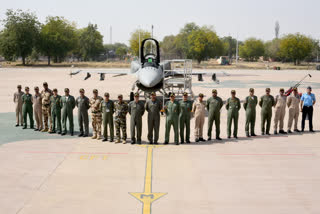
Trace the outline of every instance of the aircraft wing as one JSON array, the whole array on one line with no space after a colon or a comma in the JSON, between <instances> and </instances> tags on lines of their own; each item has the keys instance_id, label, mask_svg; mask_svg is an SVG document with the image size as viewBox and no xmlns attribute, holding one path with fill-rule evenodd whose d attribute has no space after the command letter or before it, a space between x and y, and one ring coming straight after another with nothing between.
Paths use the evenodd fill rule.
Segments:
<instances>
[{"instance_id":1,"label":"aircraft wing","mask_svg":"<svg viewBox=\"0 0 320 214\"><path fill-rule=\"evenodd\" d=\"M130 71L125 69L80 69L78 70L73 71L69 74L71 75L75 75L81 73L98 74L109 74L122 75L126 75L130 73Z\"/></svg>"}]
</instances>

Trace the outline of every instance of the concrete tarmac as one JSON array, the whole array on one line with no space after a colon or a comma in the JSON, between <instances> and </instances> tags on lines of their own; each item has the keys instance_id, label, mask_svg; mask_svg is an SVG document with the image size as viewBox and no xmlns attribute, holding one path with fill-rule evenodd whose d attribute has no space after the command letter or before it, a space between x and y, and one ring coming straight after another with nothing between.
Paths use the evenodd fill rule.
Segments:
<instances>
[{"instance_id":1,"label":"concrete tarmac","mask_svg":"<svg viewBox=\"0 0 320 214\"><path fill-rule=\"evenodd\" d=\"M320 132L308 133L308 124L305 133L300 134L261 136L246 138L244 130L245 112L241 108L239 122L239 139L226 139L226 111L224 106L221 113L221 136L224 140L176 146L172 144L165 146L161 145L155 147L117 144L76 137L52 135L15 128L14 106L12 100L17 83L28 87L41 86L43 81L48 81L50 89L57 88L62 94L64 87L70 87L72 95L77 96L79 88L85 88L89 98L93 88L97 88L101 95L105 92L110 92L112 100L116 98L117 94L122 93L128 98L131 86L135 79L134 76L112 77L106 74L106 81L99 81L98 75L93 75L88 81L83 81L84 74L70 78L67 74L71 70L63 68L0 68L0 203L1 213L12 214L65 214L69 213L86 214L102 214L109 213L124 214L149 213L158 214L162 213L205 214L254 213L265 214L320 214L319 200L320 196L320 146L319 142ZM246 70L232 71L224 70L231 76L219 76L220 85L213 83L209 76L204 78L204 82L198 82L195 76L193 89L196 95L201 92L205 94L207 100L211 95L211 90L217 87L219 96L225 101L230 95L231 88L237 90L237 96L242 100L247 96L249 87L255 87L257 97L263 95L265 87L271 87L271 94L275 96L281 86L286 88L309 72L313 77L301 86L300 91L304 92L307 85L311 85L318 101L320 92L320 74L316 71L264 71ZM314 130L320 130L319 102L315 105L314 116ZM257 107L256 134L260 134L260 107ZM142 138L145 142L147 138L146 114L143 118L143 133ZM164 117L161 118L160 143L164 141ZM194 140L193 130L194 118L191 122L191 139ZM203 134L207 138L207 117ZM287 123L288 110L285 119L285 130Z\"/></svg>"}]
</instances>

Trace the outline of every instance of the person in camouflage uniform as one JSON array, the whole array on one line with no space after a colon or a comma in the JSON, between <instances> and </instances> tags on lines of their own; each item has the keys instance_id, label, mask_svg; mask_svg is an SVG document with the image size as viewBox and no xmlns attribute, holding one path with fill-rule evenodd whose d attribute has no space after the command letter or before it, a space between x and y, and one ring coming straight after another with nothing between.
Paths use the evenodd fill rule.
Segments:
<instances>
[{"instance_id":1,"label":"person in camouflage uniform","mask_svg":"<svg viewBox=\"0 0 320 214\"><path fill-rule=\"evenodd\" d=\"M272 107L274 107L275 103L274 97L271 95L270 94L270 88L266 88L266 94L261 97L259 102L259 106L262 108L261 111L261 131L263 136L266 132L267 135L270 135L270 129L272 114ZM265 127L265 123L267 123L266 130Z\"/></svg>"},{"instance_id":2,"label":"person in camouflage uniform","mask_svg":"<svg viewBox=\"0 0 320 214\"><path fill-rule=\"evenodd\" d=\"M67 118L69 121L69 127L70 135L73 136L74 131L73 114L73 110L75 107L75 98L68 93L70 92L68 88L65 88L65 95L61 97L62 115L62 119L63 131L61 135L65 135L67 132L66 123L67 125Z\"/></svg>"},{"instance_id":3,"label":"person in camouflage uniform","mask_svg":"<svg viewBox=\"0 0 320 214\"><path fill-rule=\"evenodd\" d=\"M15 104L16 120L16 127L20 126L19 125L19 121L20 123L20 125L23 126L23 122L22 107L22 97L24 93L21 89L22 87L23 86L19 85L17 87L17 92L14 93L13 101Z\"/></svg>"},{"instance_id":4,"label":"person in camouflage uniform","mask_svg":"<svg viewBox=\"0 0 320 214\"><path fill-rule=\"evenodd\" d=\"M110 97L109 93L105 93L104 95L104 99L101 103L101 109L103 116L103 129L104 127L103 136L103 142L108 140L108 127L109 125L110 135L110 142L113 142L114 138L114 130L113 115L115 111L114 106L114 102L108 98Z\"/></svg>"},{"instance_id":5,"label":"person in camouflage uniform","mask_svg":"<svg viewBox=\"0 0 320 214\"><path fill-rule=\"evenodd\" d=\"M80 95L76 100L76 105L78 108L78 121L80 129L80 135L79 133L78 137L88 137L89 135L89 123L88 110L90 107L90 103L89 98L85 96L85 91L82 87L79 91Z\"/></svg>"},{"instance_id":6,"label":"person in camouflage uniform","mask_svg":"<svg viewBox=\"0 0 320 214\"><path fill-rule=\"evenodd\" d=\"M102 120L101 105L102 97L98 96L98 91L99 90L95 89L93 91L93 96L90 100L91 114L92 120L93 134L92 139L95 139L100 140L101 138L101 130Z\"/></svg>"},{"instance_id":7,"label":"person in camouflage uniform","mask_svg":"<svg viewBox=\"0 0 320 214\"><path fill-rule=\"evenodd\" d=\"M226 108L228 112L227 123L227 132L228 138L231 138L231 131L232 121L234 122L234 126L233 137L237 139L238 125L239 111L241 107L240 102L240 100L235 96L237 91L233 90L231 92L231 98L228 98L226 104Z\"/></svg>"},{"instance_id":8,"label":"person in camouflage uniform","mask_svg":"<svg viewBox=\"0 0 320 214\"><path fill-rule=\"evenodd\" d=\"M223 105L223 102L221 98L217 96L217 91L218 90L214 89L212 91L212 97L210 97L207 101L206 105L208 112L208 141L212 140L211 139L212 134L212 130L213 122L215 122L216 134L216 139L218 140L222 140L220 137L220 111Z\"/></svg>"},{"instance_id":9,"label":"person in camouflage uniform","mask_svg":"<svg viewBox=\"0 0 320 214\"><path fill-rule=\"evenodd\" d=\"M252 136L256 136L255 134L255 130L256 112L256 107L258 103L258 99L257 96L254 95L254 89L250 87L249 92L250 94L246 98L244 102L243 106L246 112L246 121L245 128L246 136L248 137ZM249 132L249 128L250 126L250 130Z\"/></svg>"},{"instance_id":10,"label":"person in camouflage uniform","mask_svg":"<svg viewBox=\"0 0 320 214\"><path fill-rule=\"evenodd\" d=\"M57 127L57 133L60 134L61 134L62 130L61 129L61 97L62 96L58 95L58 91L57 89L53 89L53 94L50 98L50 105L52 120L52 124L53 126L51 131L49 131L50 134L55 133L56 133L56 125Z\"/></svg>"},{"instance_id":11,"label":"person in camouflage uniform","mask_svg":"<svg viewBox=\"0 0 320 214\"><path fill-rule=\"evenodd\" d=\"M128 111L131 116L130 124L131 138L131 144L135 144L137 138L137 143L140 144L141 144L142 123L142 117L145 111L144 103L141 101L139 101L139 93L135 93L134 97L134 101L131 101L128 105ZM137 132L136 136L135 134L135 129Z\"/></svg>"},{"instance_id":12,"label":"person in camouflage uniform","mask_svg":"<svg viewBox=\"0 0 320 214\"><path fill-rule=\"evenodd\" d=\"M165 135L165 140L164 144L168 144L169 143L170 133L171 126L173 126L174 132L174 141L176 145L179 145L179 132L178 128L179 120L179 102L177 101L175 101L175 95L173 92L170 96L170 100L166 102L165 107L164 106L166 116Z\"/></svg>"},{"instance_id":13,"label":"person in camouflage uniform","mask_svg":"<svg viewBox=\"0 0 320 214\"><path fill-rule=\"evenodd\" d=\"M189 100L188 99L188 94L189 93L185 92L183 94L183 101L182 99L179 103L179 113L180 111L179 117L180 135L180 143L183 144L184 144L184 139L186 139L186 143L190 144L190 125L192 106L193 102ZM184 129L186 129L186 138L184 138Z\"/></svg>"},{"instance_id":14,"label":"person in camouflage uniform","mask_svg":"<svg viewBox=\"0 0 320 214\"><path fill-rule=\"evenodd\" d=\"M145 105L145 108L148 113L148 136L149 144L158 144L159 135L160 121L160 113L163 107L163 105L161 101L156 98L156 94L157 93L153 92L151 94L151 99L148 100Z\"/></svg>"},{"instance_id":15,"label":"person in camouflage uniform","mask_svg":"<svg viewBox=\"0 0 320 214\"><path fill-rule=\"evenodd\" d=\"M29 87L25 87L25 94L23 94L21 100L22 98L22 111L24 120L24 124L23 129L26 129L27 127L27 115L29 116L30 124L30 128L32 129L34 128L33 111L33 98L31 94L29 94Z\"/></svg>"},{"instance_id":16,"label":"person in camouflage uniform","mask_svg":"<svg viewBox=\"0 0 320 214\"><path fill-rule=\"evenodd\" d=\"M40 131L44 132L47 132L52 130L52 121L50 103L50 98L52 95L52 91L48 88L48 84L49 83L45 82L43 84L44 89L41 91L42 105L42 110L44 125L44 129ZM48 125L48 120L50 124Z\"/></svg>"},{"instance_id":17,"label":"person in camouflage uniform","mask_svg":"<svg viewBox=\"0 0 320 214\"><path fill-rule=\"evenodd\" d=\"M124 145L126 142L127 137L126 126L126 116L128 112L128 103L123 101L123 97L120 93L118 96L118 101L114 103L115 109L115 119L114 117L116 131L116 135L117 139L116 143L120 143L121 137L120 132L120 128L122 131L123 141L122 141Z\"/></svg>"}]
</instances>

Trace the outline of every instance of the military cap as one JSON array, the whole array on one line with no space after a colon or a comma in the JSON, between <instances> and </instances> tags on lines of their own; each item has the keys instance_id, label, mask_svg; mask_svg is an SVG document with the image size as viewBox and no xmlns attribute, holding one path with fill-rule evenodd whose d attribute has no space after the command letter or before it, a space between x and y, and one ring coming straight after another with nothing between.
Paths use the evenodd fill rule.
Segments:
<instances>
[{"instance_id":1,"label":"military cap","mask_svg":"<svg viewBox=\"0 0 320 214\"><path fill-rule=\"evenodd\" d=\"M120 97L124 97L123 96L122 94L118 94L118 98Z\"/></svg>"},{"instance_id":2,"label":"military cap","mask_svg":"<svg viewBox=\"0 0 320 214\"><path fill-rule=\"evenodd\" d=\"M29 90L29 87L27 86L26 85L25 90Z\"/></svg>"},{"instance_id":3,"label":"military cap","mask_svg":"<svg viewBox=\"0 0 320 214\"><path fill-rule=\"evenodd\" d=\"M59 91L55 88L52 90L55 92Z\"/></svg>"},{"instance_id":4,"label":"military cap","mask_svg":"<svg viewBox=\"0 0 320 214\"><path fill-rule=\"evenodd\" d=\"M203 97L205 96L201 93L199 93L199 97Z\"/></svg>"},{"instance_id":5,"label":"military cap","mask_svg":"<svg viewBox=\"0 0 320 214\"><path fill-rule=\"evenodd\" d=\"M135 97L139 97L139 93L136 92L134 95Z\"/></svg>"},{"instance_id":6,"label":"military cap","mask_svg":"<svg viewBox=\"0 0 320 214\"><path fill-rule=\"evenodd\" d=\"M106 97L109 97L110 96L108 92L104 93L105 98Z\"/></svg>"},{"instance_id":7,"label":"military cap","mask_svg":"<svg viewBox=\"0 0 320 214\"><path fill-rule=\"evenodd\" d=\"M175 97L175 93L171 93L170 97Z\"/></svg>"},{"instance_id":8,"label":"military cap","mask_svg":"<svg viewBox=\"0 0 320 214\"><path fill-rule=\"evenodd\" d=\"M69 92L69 88L65 88L64 90L65 92Z\"/></svg>"},{"instance_id":9,"label":"military cap","mask_svg":"<svg viewBox=\"0 0 320 214\"><path fill-rule=\"evenodd\" d=\"M43 85L48 85L48 83L46 82L44 82Z\"/></svg>"},{"instance_id":10,"label":"military cap","mask_svg":"<svg viewBox=\"0 0 320 214\"><path fill-rule=\"evenodd\" d=\"M312 87L310 86L308 86L307 89L312 90Z\"/></svg>"},{"instance_id":11,"label":"military cap","mask_svg":"<svg viewBox=\"0 0 320 214\"><path fill-rule=\"evenodd\" d=\"M37 86L33 88L35 89L33 90L39 90L39 87Z\"/></svg>"},{"instance_id":12,"label":"military cap","mask_svg":"<svg viewBox=\"0 0 320 214\"><path fill-rule=\"evenodd\" d=\"M293 91L297 91L297 90L296 86L294 89L293 87Z\"/></svg>"},{"instance_id":13,"label":"military cap","mask_svg":"<svg viewBox=\"0 0 320 214\"><path fill-rule=\"evenodd\" d=\"M97 89L93 89L93 93L98 93L98 90Z\"/></svg>"},{"instance_id":14,"label":"military cap","mask_svg":"<svg viewBox=\"0 0 320 214\"><path fill-rule=\"evenodd\" d=\"M266 88L266 91L271 91L270 88Z\"/></svg>"},{"instance_id":15,"label":"military cap","mask_svg":"<svg viewBox=\"0 0 320 214\"><path fill-rule=\"evenodd\" d=\"M255 89L251 88L250 87L249 92L254 92L254 90Z\"/></svg>"},{"instance_id":16,"label":"military cap","mask_svg":"<svg viewBox=\"0 0 320 214\"><path fill-rule=\"evenodd\" d=\"M78 91L84 93L86 91L82 88Z\"/></svg>"},{"instance_id":17,"label":"military cap","mask_svg":"<svg viewBox=\"0 0 320 214\"><path fill-rule=\"evenodd\" d=\"M151 95L155 96L157 94L155 92L151 92Z\"/></svg>"},{"instance_id":18,"label":"military cap","mask_svg":"<svg viewBox=\"0 0 320 214\"><path fill-rule=\"evenodd\" d=\"M188 94L189 93L185 92L184 91L183 96L188 96Z\"/></svg>"},{"instance_id":19,"label":"military cap","mask_svg":"<svg viewBox=\"0 0 320 214\"><path fill-rule=\"evenodd\" d=\"M280 91L284 91L284 88L280 88L279 92Z\"/></svg>"},{"instance_id":20,"label":"military cap","mask_svg":"<svg viewBox=\"0 0 320 214\"><path fill-rule=\"evenodd\" d=\"M22 86L21 85L17 85L17 88L22 88Z\"/></svg>"},{"instance_id":21,"label":"military cap","mask_svg":"<svg viewBox=\"0 0 320 214\"><path fill-rule=\"evenodd\" d=\"M231 93L234 94L237 92L235 90L231 90Z\"/></svg>"},{"instance_id":22,"label":"military cap","mask_svg":"<svg viewBox=\"0 0 320 214\"><path fill-rule=\"evenodd\" d=\"M213 88L212 93L217 93L217 91L218 90L214 89Z\"/></svg>"}]
</instances>

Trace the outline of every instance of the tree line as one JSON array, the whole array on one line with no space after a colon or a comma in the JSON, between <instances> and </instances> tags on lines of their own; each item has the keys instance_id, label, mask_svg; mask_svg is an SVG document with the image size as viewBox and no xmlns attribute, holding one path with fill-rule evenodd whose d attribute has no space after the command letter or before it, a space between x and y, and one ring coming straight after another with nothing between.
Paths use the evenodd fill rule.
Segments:
<instances>
[{"instance_id":1,"label":"tree line","mask_svg":"<svg viewBox=\"0 0 320 214\"><path fill-rule=\"evenodd\" d=\"M109 44L103 44L103 36L99 31L97 25L89 23L87 27L78 29L75 23L69 21L62 17L56 16L51 16L47 17L45 23L40 23L34 13L20 10L7 10L6 17L2 22L4 27L0 32L0 55L9 61L13 61L20 57L24 66L28 58L36 59L40 56L47 56L49 66L52 60L56 63L64 61L67 57L75 58L79 61L95 61L100 60L101 55L110 58L114 58L125 59L126 56L130 55L134 57L139 55L139 40L151 37L151 32L139 29L132 32L129 41L129 47L125 44L121 43ZM212 26L199 26L194 23L187 23L180 31L177 35L172 35L166 36L160 41L161 53L163 57L168 59L177 58L187 58L195 60L199 63L202 61L222 56L227 56L234 59L236 55L237 44L239 47L239 56L246 61L256 61L262 57L266 60L289 62L293 62L298 65L302 61L313 61L318 55L320 50L319 45L319 41L305 35L298 33L285 35L279 38L279 24L277 21L275 29L275 39L265 42L259 39L254 38L250 38L244 41L238 41L234 38L230 36L224 37L219 37Z\"/></svg>"}]
</instances>

